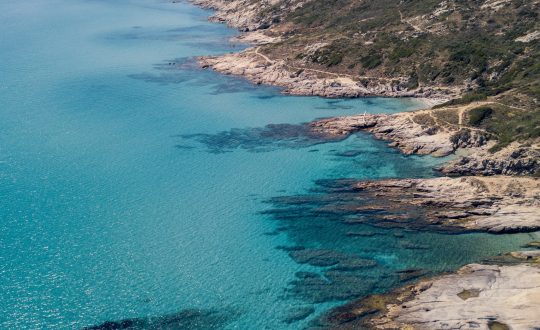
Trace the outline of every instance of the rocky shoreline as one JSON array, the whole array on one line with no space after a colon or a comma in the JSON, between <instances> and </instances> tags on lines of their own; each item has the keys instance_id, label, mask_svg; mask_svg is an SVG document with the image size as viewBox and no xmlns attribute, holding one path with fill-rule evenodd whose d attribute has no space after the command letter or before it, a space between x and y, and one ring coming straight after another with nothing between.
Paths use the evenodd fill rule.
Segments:
<instances>
[{"instance_id":1,"label":"rocky shoreline","mask_svg":"<svg viewBox=\"0 0 540 330\"><path fill-rule=\"evenodd\" d=\"M342 203L340 212L370 212L369 222L364 216L353 220L381 226L454 232L481 231L492 233L529 232L540 230L540 180L531 176L540 174L540 141L534 140L497 145L498 137L481 128L468 125L469 112L476 108L500 103L495 99L463 105L388 115L361 115L318 120L308 124L312 135L338 140L360 131L367 131L407 154L429 155L440 157L457 154L456 158L437 169L443 174L462 178L448 178L385 180L364 182L348 181L329 188L349 196L351 204ZM355 329L360 328L393 329L453 329L457 328L506 329L531 329L540 325L540 289L540 251L523 251L504 256L490 263L466 265L454 273L422 280L384 295L370 296L335 309L320 318L314 328ZM240 39L256 45L238 53L198 58L199 66L225 74L241 76L256 84L265 84L282 87L286 94L320 96L329 98L374 96L427 98L439 103L461 96L464 90L439 86L412 86L406 78L364 77L313 69L308 66L295 66L295 61L270 57L263 49L264 44L279 42L286 31L265 31L281 21L283 14L306 1L291 1L277 10L261 11L249 0L192 0L193 4L217 10L210 20L225 23L246 32ZM357 194L379 201L380 205L361 206L353 197ZM272 1L260 3L271 8Z\"/></svg>"},{"instance_id":2,"label":"rocky shoreline","mask_svg":"<svg viewBox=\"0 0 540 330\"><path fill-rule=\"evenodd\" d=\"M247 0L228 1L224 0L189 0L194 4L204 8L216 10L209 20L213 22L224 23L243 32L235 41L245 42L255 46L240 52L215 56L203 56L198 58L199 65L204 68L209 68L224 74L241 76L256 84L265 84L283 88L283 93L293 95L318 96L331 98L346 97L350 98L355 97L377 96L386 97L411 97L431 99L438 103L446 101L460 94L462 90L443 86L417 86L413 88L409 87L409 77L361 76L335 73L319 69L313 69L303 66L294 66L288 60L279 58L273 59L264 53L260 45L276 43L282 40L282 36L287 33L286 29L271 29L282 22L284 16L288 13L310 1L308 0L294 0L283 3L277 8L273 6L275 1L265 1L257 3ZM306 52L315 52L317 48L325 44L306 45ZM266 15L264 8L270 9Z\"/></svg>"},{"instance_id":3,"label":"rocky shoreline","mask_svg":"<svg viewBox=\"0 0 540 330\"><path fill-rule=\"evenodd\" d=\"M508 145L495 152L489 151L496 144L496 138L484 130L471 127L458 123L464 119L459 118L455 124L442 120L443 115L447 116L450 111L466 116L467 111L492 102L484 102L461 107L451 108L432 109L386 115L372 115L368 114L324 119L311 122L310 126L314 133L321 135L326 135L330 138L345 137L360 131L366 131L372 133L376 138L389 141L391 146L397 148L405 154L431 155L437 157L446 156L456 153L461 154L458 158L448 162L438 169L444 174L453 176L466 175L534 175L540 172L540 143L536 141L530 141L526 144L515 142Z\"/></svg>"},{"instance_id":4,"label":"rocky shoreline","mask_svg":"<svg viewBox=\"0 0 540 330\"><path fill-rule=\"evenodd\" d=\"M283 87L283 94L311 96L318 96L330 98L348 97L349 98L370 96L393 97L407 97L428 98L438 100L446 100L453 96L448 90L435 87L423 87L410 90L406 87L408 80L390 79L383 77L364 77L360 82L359 77L335 74L334 73L291 66L284 60L274 60L261 53L259 47L253 47L242 52L217 56L201 57L197 60L202 68L209 68L224 74L241 76L256 84L262 84ZM253 40L253 38L244 37L244 40Z\"/></svg>"},{"instance_id":5,"label":"rocky shoreline","mask_svg":"<svg viewBox=\"0 0 540 330\"><path fill-rule=\"evenodd\" d=\"M386 294L369 296L332 310L318 320L317 328L350 329L488 329L535 329L538 325L538 311L540 307L540 263L540 251L524 251L512 253L495 260L500 263L472 264L466 265L454 273L440 276L434 278L421 280L414 284L408 285Z\"/></svg>"},{"instance_id":6,"label":"rocky shoreline","mask_svg":"<svg viewBox=\"0 0 540 330\"><path fill-rule=\"evenodd\" d=\"M422 223L426 226L455 228L462 231L486 231L492 233L530 232L540 230L540 179L524 177L494 176L490 177L473 177L451 178L445 177L429 179L401 179L370 181L360 181L352 184L351 190L369 195L382 206L386 205L386 211L395 215L372 215L372 221L393 222L397 227L401 224L407 228L415 227ZM411 219L415 224L407 223Z\"/></svg>"},{"instance_id":7,"label":"rocky shoreline","mask_svg":"<svg viewBox=\"0 0 540 330\"><path fill-rule=\"evenodd\" d=\"M247 32L267 29L274 24L281 22L284 15L298 7L303 5L308 0L291 0L284 3L278 8L274 8L275 1L269 0L255 2L247 0L188 0L193 4L203 8L210 9L215 11L209 19L211 22L224 23L243 32ZM273 8L267 14L262 14L263 10Z\"/></svg>"}]
</instances>

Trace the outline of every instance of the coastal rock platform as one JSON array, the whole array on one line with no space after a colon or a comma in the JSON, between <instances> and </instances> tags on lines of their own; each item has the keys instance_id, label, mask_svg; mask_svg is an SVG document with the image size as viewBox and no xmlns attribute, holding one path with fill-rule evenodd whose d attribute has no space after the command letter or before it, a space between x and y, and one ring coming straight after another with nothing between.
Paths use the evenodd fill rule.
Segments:
<instances>
[{"instance_id":1,"label":"coastal rock platform","mask_svg":"<svg viewBox=\"0 0 540 330\"><path fill-rule=\"evenodd\" d=\"M468 264L454 273L423 280L411 285L400 288L388 294L371 296L334 309L318 321L323 325L336 329L354 329L359 328L384 329L535 329L540 323L540 286L540 268L538 264L540 257L540 251L523 251L511 255L517 262L511 265L483 264Z\"/></svg>"},{"instance_id":2,"label":"coastal rock platform","mask_svg":"<svg viewBox=\"0 0 540 330\"><path fill-rule=\"evenodd\" d=\"M399 225L401 221L404 226L413 225L404 223L414 214L418 215L414 222L425 222L427 226L440 227L451 227L468 231L485 231L493 233L523 232L540 230L540 180L535 178L502 176L474 177L450 178L446 177L430 179L412 179L369 181L364 181L353 184L353 189L373 196L380 201L389 201L388 211L395 215L381 215L381 220Z\"/></svg>"},{"instance_id":3,"label":"coastal rock platform","mask_svg":"<svg viewBox=\"0 0 540 330\"><path fill-rule=\"evenodd\" d=\"M215 56L200 57L198 60L201 67L210 68L218 72L225 74L241 76L256 84L262 84L276 86L284 88L283 94L318 96L331 98L346 97L378 96L391 97L414 97L438 99L447 99L452 96L447 89L439 89L435 86L411 90L406 88L407 80L391 79L383 77L361 77L357 77L301 67L296 67L290 64L285 60L281 59L273 60L261 52L260 47L252 47L242 52ZM368 81L368 84L362 82Z\"/></svg>"}]
</instances>

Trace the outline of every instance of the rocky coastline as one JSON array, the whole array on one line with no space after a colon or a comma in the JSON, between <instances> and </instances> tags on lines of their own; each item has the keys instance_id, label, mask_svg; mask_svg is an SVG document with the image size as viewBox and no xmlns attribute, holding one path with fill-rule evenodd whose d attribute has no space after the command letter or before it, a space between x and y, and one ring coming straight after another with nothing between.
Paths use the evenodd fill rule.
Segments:
<instances>
[{"instance_id":1,"label":"rocky coastline","mask_svg":"<svg viewBox=\"0 0 540 330\"><path fill-rule=\"evenodd\" d=\"M361 194L366 194L385 208L388 214L372 215L370 222L389 222L397 226L414 229L421 225L425 227L453 228L457 231L483 231L496 234L519 232L530 232L540 230L540 180L535 178L503 176L477 177L469 177L456 178L443 177L430 179L397 179L373 181L361 181L351 184L351 190ZM371 208L378 204L370 204Z\"/></svg>"},{"instance_id":2,"label":"rocky coastline","mask_svg":"<svg viewBox=\"0 0 540 330\"><path fill-rule=\"evenodd\" d=\"M470 113L477 108L500 104L498 99L492 98L482 101L390 115L361 115L321 119L308 124L312 134L338 140L361 131L367 131L408 155L457 156L437 169L445 178L368 181L349 181L335 189L351 194L362 194L382 203L364 206L374 212L369 224L428 230L439 230L453 232L481 231L495 234L540 231L540 180L532 176L540 175L540 143L538 139L500 144L499 137L482 128L470 124ZM540 290L540 251L522 251L499 257L487 263L465 265L456 272L418 281L385 294L370 296L332 310L317 320L313 328L356 329L360 328L389 329L532 329L540 325ZM256 84L265 84L282 87L286 94L320 96L329 98L374 96L427 98L439 103L462 96L464 89L439 86L411 86L409 79L355 76L293 65L294 61L270 57L264 50L264 45L279 42L285 32L269 29L282 21L283 14L307 1L292 1L265 15L248 0L191 0L194 4L217 10L210 20L225 23L246 33L240 39L255 45L239 53L197 58L199 65L226 74L241 76ZM349 212L363 212L362 205L342 205ZM376 215L379 206L391 214ZM272 1L264 1L262 6L272 6Z\"/></svg>"},{"instance_id":3,"label":"rocky coastline","mask_svg":"<svg viewBox=\"0 0 540 330\"><path fill-rule=\"evenodd\" d=\"M202 68L210 68L223 74L241 76L256 84L262 84L276 86L283 88L283 93L293 95L316 96L331 98L345 97L350 98L371 96L394 97L406 97L429 98L440 102L455 96L457 92L433 86L411 89L407 88L408 80L390 79L383 77L362 77L358 77L293 66L281 59L274 60L261 53L259 47L253 47L241 52L217 56L201 57L197 60ZM244 37L245 42L255 38Z\"/></svg>"},{"instance_id":4,"label":"rocky coastline","mask_svg":"<svg viewBox=\"0 0 540 330\"><path fill-rule=\"evenodd\" d=\"M459 154L457 158L446 163L438 169L443 174L452 176L475 175L534 175L540 172L540 145L539 141L532 140L525 143L514 142L501 148L497 151L491 151L498 140L487 131L462 124L464 118L456 118L456 123L449 123L443 119L449 112L458 114L463 117L474 108L491 104L493 102L483 102L460 107L450 108L431 109L387 115L373 115L369 114L321 119L309 124L313 132L322 135L326 135L330 138L345 137L360 131L370 132L375 137L389 142L391 147L395 147L405 154L431 155L437 157L447 156L453 154Z\"/></svg>"},{"instance_id":5,"label":"rocky coastline","mask_svg":"<svg viewBox=\"0 0 540 330\"><path fill-rule=\"evenodd\" d=\"M293 0L282 3L277 9L273 6L278 2L274 0L268 0L255 2L247 0L188 0L193 4L203 8L210 9L215 11L209 18L210 22L222 23L226 24L243 32L248 32L267 29L273 25L280 22L284 15L307 2L309 0ZM265 9L273 9L264 14Z\"/></svg>"},{"instance_id":6,"label":"rocky coastline","mask_svg":"<svg viewBox=\"0 0 540 330\"><path fill-rule=\"evenodd\" d=\"M464 266L454 273L421 280L413 284L405 286L386 294L369 296L332 310L318 320L316 328L351 329L462 329L535 329L538 325L538 311L540 307L540 289L538 285L540 278L540 251L523 251L508 254L482 264L471 264Z\"/></svg>"}]
</instances>

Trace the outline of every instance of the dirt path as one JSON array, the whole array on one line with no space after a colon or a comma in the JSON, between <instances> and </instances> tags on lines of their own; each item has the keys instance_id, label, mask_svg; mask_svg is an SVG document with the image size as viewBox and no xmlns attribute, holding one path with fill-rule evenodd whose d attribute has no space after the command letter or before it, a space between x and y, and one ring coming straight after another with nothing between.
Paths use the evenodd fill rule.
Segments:
<instances>
[{"instance_id":1,"label":"dirt path","mask_svg":"<svg viewBox=\"0 0 540 330\"><path fill-rule=\"evenodd\" d=\"M302 70L305 71L314 72L322 74L329 75L333 76L337 78L348 78L352 80L356 78L357 79L364 79L384 81L403 80L403 77L397 78L376 77L368 76L355 76L347 74L339 74L321 70L292 66L287 64L283 64L288 68L294 71ZM267 63L271 64L275 64L275 61L272 60L267 56L259 52L260 47L256 47L253 53L263 58Z\"/></svg>"},{"instance_id":2,"label":"dirt path","mask_svg":"<svg viewBox=\"0 0 540 330\"><path fill-rule=\"evenodd\" d=\"M424 114L429 116L432 119L436 126L442 129L447 132L450 132L454 130L467 129L471 131L481 132L482 133L495 136L497 137L497 135L486 130L481 128L472 127L464 124L465 120L465 116L466 112L477 107L492 104L496 104L505 105L497 102L488 101L483 102L475 102L464 106L458 107L449 107L438 109L426 109L410 112L402 113L412 122L419 125L414 119L415 116ZM458 115L458 124L451 123L442 119L435 115L437 111L441 111L444 110L456 110Z\"/></svg>"}]
</instances>

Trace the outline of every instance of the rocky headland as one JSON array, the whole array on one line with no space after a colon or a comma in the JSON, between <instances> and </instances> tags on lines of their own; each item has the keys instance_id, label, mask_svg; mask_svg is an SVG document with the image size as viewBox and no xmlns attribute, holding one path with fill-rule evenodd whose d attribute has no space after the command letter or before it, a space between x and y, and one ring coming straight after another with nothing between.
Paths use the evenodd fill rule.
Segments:
<instances>
[{"instance_id":1,"label":"rocky headland","mask_svg":"<svg viewBox=\"0 0 540 330\"><path fill-rule=\"evenodd\" d=\"M265 0L261 1L243 0L188 0L192 3L203 8L212 9L216 12L208 19L213 22L224 23L231 27L236 28L243 32L249 32L267 29L273 25L280 23L287 14L300 7L310 0L290 0L286 1L276 0Z\"/></svg>"},{"instance_id":2,"label":"rocky headland","mask_svg":"<svg viewBox=\"0 0 540 330\"><path fill-rule=\"evenodd\" d=\"M453 176L462 175L534 175L540 173L540 144L538 139L530 139L526 141L515 141L494 150L498 141L495 134L481 127L475 127L468 124L471 114L474 110L494 104L496 102L476 102L465 106L431 109L387 115L377 115L365 114L353 116L330 118L315 121L309 124L313 132L333 138L347 136L360 131L366 131L372 133L376 138L389 141L391 146L395 147L406 154L430 155L438 157L457 153L458 157L439 168L442 173Z\"/></svg>"}]
</instances>

